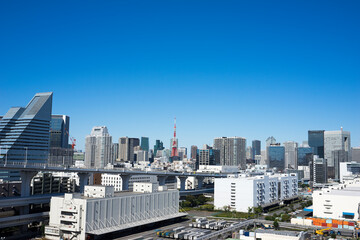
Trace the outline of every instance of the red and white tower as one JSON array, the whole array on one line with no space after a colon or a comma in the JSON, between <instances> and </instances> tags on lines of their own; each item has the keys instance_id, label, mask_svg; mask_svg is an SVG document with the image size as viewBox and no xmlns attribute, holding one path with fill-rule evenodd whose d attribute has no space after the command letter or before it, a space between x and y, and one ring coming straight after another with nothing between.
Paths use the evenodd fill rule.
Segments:
<instances>
[{"instance_id":1,"label":"red and white tower","mask_svg":"<svg viewBox=\"0 0 360 240\"><path fill-rule=\"evenodd\" d=\"M174 125L174 136L172 140L172 145L171 150L172 148L171 153L171 157L178 157L178 139L176 137L176 118L175 116Z\"/></svg>"}]
</instances>

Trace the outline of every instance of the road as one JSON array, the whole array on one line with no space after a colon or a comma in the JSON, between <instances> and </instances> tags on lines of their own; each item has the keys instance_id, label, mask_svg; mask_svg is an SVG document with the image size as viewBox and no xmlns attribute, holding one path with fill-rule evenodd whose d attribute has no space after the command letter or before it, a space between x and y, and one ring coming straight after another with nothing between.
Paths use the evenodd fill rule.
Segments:
<instances>
[{"instance_id":1,"label":"road","mask_svg":"<svg viewBox=\"0 0 360 240\"><path fill-rule=\"evenodd\" d=\"M133 234L118 238L114 238L117 240L126 240L133 239L138 237L142 237L146 238L151 237L155 239L157 239L155 232L156 229L169 230L178 227L183 226L188 227L191 220L187 220L182 222L169 225L159 228L155 228L144 231L140 233L137 233Z\"/></svg>"}]
</instances>

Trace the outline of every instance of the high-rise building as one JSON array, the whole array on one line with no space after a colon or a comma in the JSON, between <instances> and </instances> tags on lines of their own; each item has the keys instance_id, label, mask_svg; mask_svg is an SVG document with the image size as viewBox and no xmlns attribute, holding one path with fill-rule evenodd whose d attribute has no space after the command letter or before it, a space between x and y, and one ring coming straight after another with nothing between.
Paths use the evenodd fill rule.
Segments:
<instances>
[{"instance_id":1,"label":"high-rise building","mask_svg":"<svg viewBox=\"0 0 360 240\"><path fill-rule=\"evenodd\" d=\"M198 150L197 146L193 145L191 147L191 159L196 159L197 155L197 148Z\"/></svg>"},{"instance_id":2,"label":"high-rise building","mask_svg":"<svg viewBox=\"0 0 360 240\"><path fill-rule=\"evenodd\" d=\"M246 159L252 159L252 147L251 146L247 146L246 149Z\"/></svg>"},{"instance_id":3,"label":"high-rise building","mask_svg":"<svg viewBox=\"0 0 360 240\"><path fill-rule=\"evenodd\" d=\"M348 155L346 151L344 150L336 150L332 151L332 158L334 161L334 163L332 175L329 174L329 170L328 173L328 178L330 178L338 180L340 179L340 163L343 162L349 162L348 159Z\"/></svg>"},{"instance_id":4,"label":"high-rise building","mask_svg":"<svg viewBox=\"0 0 360 240\"><path fill-rule=\"evenodd\" d=\"M255 159L255 155L261 155L261 141L259 140L253 140L252 143L252 159Z\"/></svg>"},{"instance_id":5,"label":"high-rise building","mask_svg":"<svg viewBox=\"0 0 360 240\"><path fill-rule=\"evenodd\" d=\"M324 130L309 130L308 133L308 145L313 148L313 151L314 155L318 155L320 158L324 158Z\"/></svg>"},{"instance_id":6,"label":"high-rise building","mask_svg":"<svg viewBox=\"0 0 360 240\"><path fill-rule=\"evenodd\" d=\"M134 153L136 160L137 163L142 162L148 162L149 160L149 153L148 151L140 150L136 150L138 151L134 151Z\"/></svg>"},{"instance_id":7,"label":"high-rise building","mask_svg":"<svg viewBox=\"0 0 360 240\"><path fill-rule=\"evenodd\" d=\"M288 142L284 142L285 152L285 168L289 168L296 169L297 165L296 160L296 148L298 147L298 143L297 143L293 141L286 141Z\"/></svg>"},{"instance_id":8,"label":"high-rise building","mask_svg":"<svg viewBox=\"0 0 360 240\"><path fill-rule=\"evenodd\" d=\"M327 161L328 166L333 167L334 167L334 161L333 154L332 152L336 150L344 150L346 153L348 161L351 161L351 145L350 132L341 130L339 131L325 131L324 134L324 156Z\"/></svg>"},{"instance_id":9,"label":"high-rise building","mask_svg":"<svg viewBox=\"0 0 360 240\"><path fill-rule=\"evenodd\" d=\"M70 120L69 116L63 115L52 115L51 118L50 140L50 147L65 148L69 148L69 142L68 144L69 136L69 124Z\"/></svg>"},{"instance_id":10,"label":"high-rise building","mask_svg":"<svg viewBox=\"0 0 360 240\"><path fill-rule=\"evenodd\" d=\"M65 165L73 165L73 157L74 151L69 143L69 124L70 120L69 116L63 115L52 115L51 118L50 141L50 150L49 159L48 163L52 164Z\"/></svg>"},{"instance_id":11,"label":"high-rise building","mask_svg":"<svg viewBox=\"0 0 360 240\"><path fill-rule=\"evenodd\" d=\"M296 149L296 155L297 161L296 159L297 166L309 166L309 162L312 161L313 157L313 148L309 146L301 146L297 148Z\"/></svg>"},{"instance_id":12,"label":"high-rise building","mask_svg":"<svg viewBox=\"0 0 360 240\"><path fill-rule=\"evenodd\" d=\"M314 155L314 157L312 161L310 163L310 181L312 181L314 183L327 183L328 178L327 173L328 173L328 169L327 160L322 158L320 158L316 155Z\"/></svg>"},{"instance_id":13,"label":"high-rise building","mask_svg":"<svg viewBox=\"0 0 360 240\"><path fill-rule=\"evenodd\" d=\"M111 159L114 164L117 160L118 162L119 154L119 145L118 143L114 143L112 144L111 153Z\"/></svg>"},{"instance_id":14,"label":"high-rise building","mask_svg":"<svg viewBox=\"0 0 360 240\"><path fill-rule=\"evenodd\" d=\"M129 161L127 162L133 163L135 159L134 156L134 147L139 146L140 142L138 138L134 138L122 137L119 140L119 160L123 162Z\"/></svg>"},{"instance_id":15,"label":"high-rise building","mask_svg":"<svg viewBox=\"0 0 360 240\"><path fill-rule=\"evenodd\" d=\"M141 143L140 145L141 149L145 151L149 151L149 138L147 137L141 137Z\"/></svg>"},{"instance_id":16,"label":"high-rise building","mask_svg":"<svg viewBox=\"0 0 360 240\"><path fill-rule=\"evenodd\" d=\"M223 137L219 138L215 138L214 141L213 149L215 149L220 150L220 165L240 166L242 169L246 169L246 139L241 137Z\"/></svg>"},{"instance_id":17,"label":"high-rise building","mask_svg":"<svg viewBox=\"0 0 360 240\"><path fill-rule=\"evenodd\" d=\"M162 150L164 149L163 142L159 140L156 140L154 147L154 156L157 156L157 152L158 150Z\"/></svg>"},{"instance_id":18,"label":"high-rise building","mask_svg":"<svg viewBox=\"0 0 360 240\"><path fill-rule=\"evenodd\" d=\"M187 148L185 147L179 147L178 150L178 155L180 160L183 160L186 156L187 158Z\"/></svg>"},{"instance_id":19,"label":"high-rise building","mask_svg":"<svg viewBox=\"0 0 360 240\"><path fill-rule=\"evenodd\" d=\"M352 154L351 161L354 161L359 163L360 161L360 147L352 147L352 151L351 152Z\"/></svg>"},{"instance_id":20,"label":"high-rise building","mask_svg":"<svg viewBox=\"0 0 360 240\"><path fill-rule=\"evenodd\" d=\"M0 161L9 161L35 163L46 163L48 159L50 142L50 130L52 106L52 92L47 93L37 93L32 99L26 107L12 107L3 117L0 121ZM0 172L0 178L7 180L18 180L20 176L18 172Z\"/></svg>"},{"instance_id":21,"label":"high-rise building","mask_svg":"<svg viewBox=\"0 0 360 240\"><path fill-rule=\"evenodd\" d=\"M276 144L276 140L272 135L270 138L269 136L266 140L266 146L268 146Z\"/></svg>"},{"instance_id":22,"label":"high-rise building","mask_svg":"<svg viewBox=\"0 0 360 240\"><path fill-rule=\"evenodd\" d=\"M268 168L275 168L280 171L283 171L285 167L285 148L284 146L280 146L280 144L276 144L278 145L271 145L267 147L267 152Z\"/></svg>"},{"instance_id":23,"label":"high-rise building","mask_svg":"<svg viewBox=\"0 0 360 240\"><path fill-rule=\"evenodd\" d=\"M105 167L109 163L113 163L111 157L112 142L112 138L108 132L107 126L98 126L93 128L91 134L86 137L85 142L85 166L91 168L101 168Z\"/></svg>"},{"instance_id":24,"label":"high-rise building","mask_svg":"<svg viewBox=\"0 0 360 240\"><path fill-rule=\"evenodd\" d=\"M220 163L220 150L212 149L198 149L197 152L196 165L196 169L199 169L199 165L219 165Z\"/></svg>"}]
</instances>

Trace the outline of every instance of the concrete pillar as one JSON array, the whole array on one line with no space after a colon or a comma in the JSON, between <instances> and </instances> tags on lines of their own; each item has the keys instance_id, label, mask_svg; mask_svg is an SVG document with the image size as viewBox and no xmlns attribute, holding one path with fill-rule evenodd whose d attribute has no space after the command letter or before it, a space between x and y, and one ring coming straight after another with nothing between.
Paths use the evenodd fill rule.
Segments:
<instances>
[{"instance_id":1,"label":"concrete pillar","mask_svg":"<svg viewBox=\"0 0 360 240\"><path fill-rule=\"evenodd\" d=\"M187 177L185 176L178 176L178 177L180 181L180 191L185 191L186 190L185 187Z\"/></svg>"},{"instance_id":2,"label":"concrete pillar","mask_svg":"<svg viewBox=\"0 0 360 240\"><path fill-rule=\"evenodd\" d=\"M84 193L84 189L85 185L88 185L89 181L90 173L78 172L80 173L77 173L79 177L80 193Z\"/></svg>"},{"instance_id":3,"label":"concrete pillar","mask_svg":"<svg viewBox=\"0 0 360 240\"><path fill-rule=\"evenodd\" d=\"M26 197L30 196L30 186L32 178L38 173L35 171L20 171L21 183L21 197Z\"/></svg>"},{"instance_id":4,"label":"concrete pillar","mask_svg":"<svg viewBox=\"0 0 360 240\"><path fill-rule=\"evenodd\" d=\"M158 180L160 186L164 186L165 184L165 182L167 178L167 176L162 176L164 175L160 176L157 176Z\"/></svg>"},{"instance_id":5,"label":"concrete pillar","mask_svg":"<svg viewBox=\"0 0 360 240\"><path fill-rule=\"evenodd\" d=\"M204 177L196 177L196 178L198 182L198 189L201 189L203 186Z\"/></svg>"},{"instance_id":6,"label":"concrete pillar","mask_svg":"<svg viewBox=\"0 0 360 240\"><path fill-rule=\"evenodd\" d=\"M124 174L121 175L122 181L122 191L130 190L129 189L129 181L132 175L122 175Z\"/></svg>"}]
</instances>

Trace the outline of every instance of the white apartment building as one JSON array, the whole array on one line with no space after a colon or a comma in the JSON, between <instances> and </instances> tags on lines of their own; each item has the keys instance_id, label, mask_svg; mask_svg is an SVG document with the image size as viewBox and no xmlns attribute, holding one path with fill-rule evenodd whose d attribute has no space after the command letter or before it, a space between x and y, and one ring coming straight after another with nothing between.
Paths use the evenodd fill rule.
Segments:
<instances>
[{"instance_id":1,"label":"white apartment building","mask_svg":"<svg viewBox=\"0 0 360 240\"><path fill-rule=\"evenodd\" d=\"M313 216L316 217L323 218L355 220L359 219L360 190L359 178L345 184L341 184L333 186L319 190L313 192Z\"/></svg>"},{"instance_id":2,"label":"white apartment building","mask_svg":"<svg viewBox=\"0 0 360 240\"><path fill-rule=\"evenodd\" d=\"M128 192L118 193L111 197L99 197L95 198L82 196L79 194L66 194L63 196L52 197L50 205L50 215L49 226L46 226L45 233L47 239L62 239L85 240L88 235L99 235L131 228L147 224L175 218L187 215L179 212L179 191L175 190L169 190L167 191L161 191L141 193L139 192ZM86 186L85 188L90 196L99 196L93 192L93 186ZM101 187L97 187L94 192L101 191ZM102 187L103 192L107 192L106 187Z\"/></svg>"},{"instance_id":3,"label":"white apartment building","mask_svg":"<svg viewBox=\"0 0 360 240\"><path fill-rule=\"evenodd\" d=\"M101 176L101 185L106 186L113 186L116 193L117 192L122 191L122 179L120 174L111 174L103 173ZM158 176L152 175L132 175L129 181L129 190L133 190L133 184L136 182L141 182L156 183L158 182L157 177Z\"/></svg>"},{"instance_id":4,"label":"white apartment building","mask_svg":"<svg viewBox=\"0 0 360 240\"><path fill-rule=\"evenodd\" d=\"M280 191L279 200L283 200L291 198L298 195L298 181L297 174L295 173L292 173L288 174L279 174L273 175L273 176L278 178L279 186Z\"/></svg>"},{"instance_id":5,"label":"white apartment building","mask_svg":"<svg viewBox=\"0 0 360 240\"><path fill-rule=\"evenodd\" d=\"M295 197L298 195L297 176L296 174L282 174L272 176L264 175L252 177L248 177L244 176L224 178L215 179L214 200L214 205L216 209L222 209L226 206L229 206L233 209L240 212L247 212L249 207L263 206L289 198Z\"/></svg>"}]
</instances>

